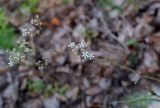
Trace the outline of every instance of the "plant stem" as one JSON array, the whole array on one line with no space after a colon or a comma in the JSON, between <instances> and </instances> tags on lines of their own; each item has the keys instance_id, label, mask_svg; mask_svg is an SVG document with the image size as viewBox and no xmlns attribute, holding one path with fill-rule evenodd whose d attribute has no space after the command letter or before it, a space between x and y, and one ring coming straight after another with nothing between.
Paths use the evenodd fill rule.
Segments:
<instances>
[{"instance_id":1,"label":"plant stem","mask_svg":"<svg viewBox=\"0 0 160 108\"><path fill-rule=\"evenodd\" d=\"M160 82L160 79L155 78L151 76L145 75L140 75L141 72L138 73L137 71L132 69L132 68L126 66L118 63L116 63L112 60L108 58L104 58L111 63L111 64L119 66L119 67L124 69L127 70L128 70L128 72L136 73L137 74L142 78L153 80L159 82Z\"/></svg>"},{"instance_id":2,"label":"plant stem","mask_svg":"<svg viewBox=\"0 0 160 108\"><path fill-rule=\"evenodd\" d=\"M133 103L137 103L136 102L149 100L156 101L160 102L160 99L156 97L154 97L150 95L151 96L146 96L134 99L126 101L115 101L118 103L131 103L129 104Z\"/></svg>"}]
</instances>

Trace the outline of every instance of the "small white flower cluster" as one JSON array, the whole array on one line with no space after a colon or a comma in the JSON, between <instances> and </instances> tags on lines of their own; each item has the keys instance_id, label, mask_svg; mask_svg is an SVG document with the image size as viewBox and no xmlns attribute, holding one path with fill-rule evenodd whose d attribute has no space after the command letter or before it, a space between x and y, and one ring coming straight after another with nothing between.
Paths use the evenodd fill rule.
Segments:
<instances>
[{"instance_id":1,"label":"small white flower cluster","mask_svg":"<svg viewBox=\"0 0 160 108\"><path fill-rule=\"evenodd\" d=\"M24 40L19 40L18 39L17 44L20 52L21 51L25 53L29 53L34 51L32 50L31 47L30 43Z\"/></svg>"},{"instance_id":2,"label":"small white flower cluster","mask_svg":"<svg viewBox=\"0 0 160 108\"><path fill-rule=\"evenodd\" d=\"M39 27L40 26L42 25L40 18L39 20L39 15L36 15L36 17L32 19L31 20L31 24L32 24Z\"/></svg>"},{"instance_id":3,"label":"small white flower cluster","mask_svg":"<svg viewBox=\"0 0 160 108\"><path fill-rule=\"evenodd\" d=\"M43 67L48 65L48 61L44 58L41 59L43 60L38 60L36 63L36 67L37 65L39 70L43 70Z\"/></svg>"},{"instance_id":4,"label":"small white flower cluster","mask_svg":"<svg viewBox=\"0 0 160 108\"><path fill-rule=\"evenodd\" d=\"M83 41L80 42L80 43L76 45L75 42L70 42L68 45L69 48L71 48L73 53L77 55L78 55L79 60L82 61L92 60L94 57L95 59L95 57L94 53L86 50L87 46L88 48L88 43L86 43Z\"/></svg>"},{"instance_id":5,"label":"small white flower cluster","mask_svg":"<svg viewBox=\"0 0 160 108\"><path fill-rule=\"evenodd\" d=\"M6 51L9 53L9 61L8 65L11 67L12 67L22 59L26 58L25 57L24 55L19 52L18 53L16 49L13 49L13 50L9 52L10 51Z\"/></svg>"},{"instance_id":6,"label":"small white flower cluster","mask_svg":"<svg viewBox=\"0 0 160 108\"><path fill-rule=\"evenodd\" d=\"M17 63L18 63L25 58L27 53L31 53L32 51L32 49L28 46L30 46L29 42L27 42L24 40L19 40L17 41L18 47L13 49L12 51L7 51L7 52L9 55L9 63L8 63L10 67L12 67Z\"/></svg>"},{"instance_id":7,"label":"small white flower cluster","mask_svg":"<svg viewBox=\"0 0 160 108\"><path fill-rule=\"evenodd\" d=\"M84 60L91 60L95 57L94 54L94 53L86 51L87 52L82 52L82 56Z\"/></svg>"},{"instance_id":8,"label":"small white flower cluster","mask_svg":"<svg viewBox=\"0 0 160 108\"><path fill-rule=\"evenodd\" d=\"M39 36L41 32L41 22L38 15L36 15L36 17L30 20L32 21L30 23L31 25L21 29L22 35L24 37L31 36L31 37L35 36Z\"/></svg>"},{"instance_id":9,"label":"small white flower cluster","mask_svg":"<svg viewBox=\"0 0 160 108\"><path fill-rule=\"evenodd\" d=\"M34 29L33 27L28 29L26 28L22 29L21 32L22 30L22 35L23 37L32 36L32 37L36 35L35 31L35 27Z\"/></svg>"}]
</instances>

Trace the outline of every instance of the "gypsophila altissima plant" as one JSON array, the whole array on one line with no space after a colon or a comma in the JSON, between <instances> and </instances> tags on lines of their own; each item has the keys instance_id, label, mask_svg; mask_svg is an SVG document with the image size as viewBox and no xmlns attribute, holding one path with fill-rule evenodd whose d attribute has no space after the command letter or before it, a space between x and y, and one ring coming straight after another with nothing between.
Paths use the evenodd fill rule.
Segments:
<instances>
[{"instance_id":1,"label":"gypsophila altissima plant","mask_svg":"<svg viewBox=\"0 0 160 108\"><path fill-rule=\"evenodd\" d=\"M27 54L32 54L30 53L34 52L34 50L31 45L30 43L31 42L26 40L27 36L29 38L33 38L37 36L41 36L42 35L41 32L42 31L41 28L41 22L38 15L37 14L35 18L31 19L30 24L31 25L26 26L28 27L22 28L21 27L22 37L21 39L18 39L17 43L17 47L10 51L7 51L7 52L9 56L9 63L8 63L10 67L12 67L16 64L19 63L25 59L28 59L26 58ZM43 56L41 60L36 61L35 65L39 67L37 68L42 70L44 65L47 65L48 64L46 59Z\"/></svg>"},{"instance_id":2,"label":"gypsophila altissima plant","mask_svg":"<svg viewBox=\"0 0 160 108\"><path fill-rule=\"evenodd\" d=\"M89 43L86 43L83 39L79 44L75 44L75 42L70 42L68 45L69 49L70 47L71 49L74 54L78 56L79 61L83 61L82 62L89 60L93 60L91 59L95 58L95 54L92 52L87 50L88 44Z\"/></svg>"}]
</instances>

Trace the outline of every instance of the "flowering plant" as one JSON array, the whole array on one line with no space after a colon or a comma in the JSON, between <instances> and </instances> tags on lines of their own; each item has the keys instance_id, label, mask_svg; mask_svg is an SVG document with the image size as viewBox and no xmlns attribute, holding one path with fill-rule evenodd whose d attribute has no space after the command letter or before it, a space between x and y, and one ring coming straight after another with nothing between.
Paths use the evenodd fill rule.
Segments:
<instances>
[{"instance_id":1,"label":"flowering plant","mask_svg":"<svg viewBox=\"0 0 160 108\"><path fill-rule=\"evenodd\" d=\"M18 39L17 44L18 47L14 48L10 51L7 51L7 52L9 56L9 63L8 63L10 67L12 67L16 64L24 60L25 59L26 59L27 54L35 52L34 51L34 50L31 45L30 41L25 40L27 39L25 38L30 37L32 38L37 36L41 36L41 22L38 15L35 18L31 19L30 25L31 23L31 25L21 29L22 34L22 38ZM43 69L43 65L47 65L47 61L43 56L42 59L37 61L35 64L37 66L38 66L39 69Z\"/></svg>"},{"instance_id":2,"label":"flowering plant","mask_svg":"<svg viewBox=\"0 0 160 108\"><path fill-rule=\"evenodd\" d=\"M75 42L70 42L68 45L69 48L71 48L73 53L77 55L79 60L83 62L89 60L93 60L91 59L95 58L95 56L93 52L86 50L87 46L88 48L88 43L85 43L83 39L79 44L76 45Z\"/></svg>"}]
</instances>

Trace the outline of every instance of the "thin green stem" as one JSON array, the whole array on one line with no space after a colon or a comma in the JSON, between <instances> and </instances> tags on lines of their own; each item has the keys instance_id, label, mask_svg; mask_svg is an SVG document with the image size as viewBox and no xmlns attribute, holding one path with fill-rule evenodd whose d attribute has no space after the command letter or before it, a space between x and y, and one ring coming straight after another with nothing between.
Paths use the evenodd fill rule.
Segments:
<instances>
[{"instance_id":1,"label":"thin green stem","mask_svg":"<svg viewBox=\"0 0 160 108\"><path fill-rule=\"evenodd\" d=\"M159 82L160 82L160 79L155 78L147 75L141 75L135 70L134 70L131 68L124 65L122 65L118 63L116 63L112 60L108 58L104 58L108 61L112 63L110 64L116 65L120 67L129 71L130 72L138 74L141 78L143 78L153 80Z\"/></svg>"},{"instance_id":2,"label":"thin green stem","mask_svg":"<svg viewBox=\"0 0 160 108\"><path fill-rule=\"evenodd\" d=\"M142 78L153 80L159 82L160 82L160 80L150 76L146 75L141 75L134 70L124 65L118 64L116 65L118 65L122 68L123 68L131 72L133 72L139 74L141 77Z\"/></svg>"},{"instance_id":3,"label":"thin green stem","mask_svg":"<svg viewBox=\"0 0 160 108\"><path fill-rule=\"evenodd\" d=\"M141 77L147 79L154 80L155 81L160 82L160 80L156 78L146 75L142 75Z\"/></svg>"},{"instance_id":4,"label":"thin green stem","mask_svg":"<svg viewBox=\"0 0 160 108\"><path fill-rule=\"evenodd\" d=\"M134 99L126 101L115 101L118 103L131 103L129 104L134 103L141 101L151 100L152 101L156 101L160 102L160 99L156 97L154 97L150 95L151 96L146 96Z\"/></svg>"}]
</instances>

